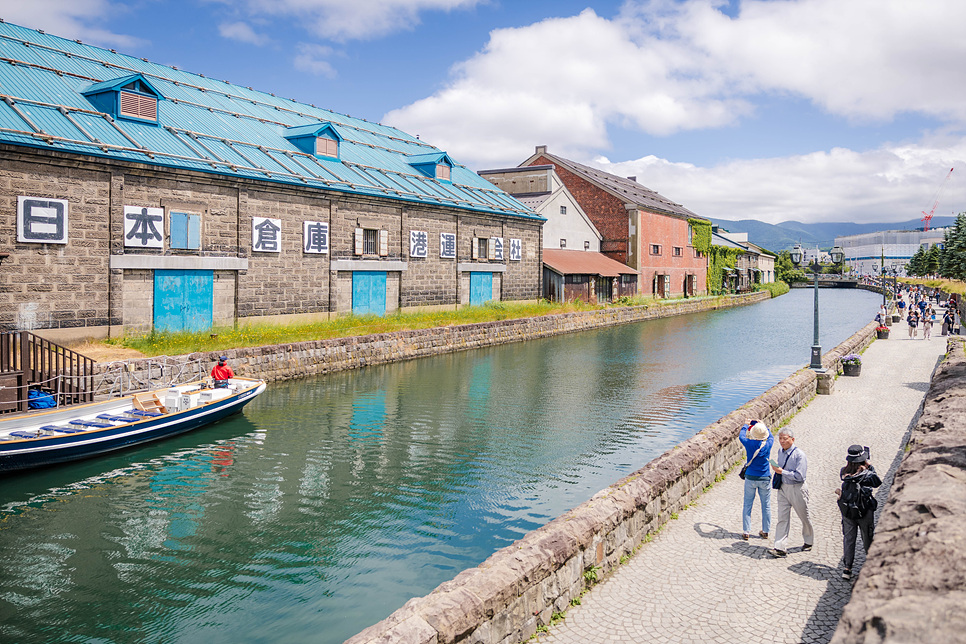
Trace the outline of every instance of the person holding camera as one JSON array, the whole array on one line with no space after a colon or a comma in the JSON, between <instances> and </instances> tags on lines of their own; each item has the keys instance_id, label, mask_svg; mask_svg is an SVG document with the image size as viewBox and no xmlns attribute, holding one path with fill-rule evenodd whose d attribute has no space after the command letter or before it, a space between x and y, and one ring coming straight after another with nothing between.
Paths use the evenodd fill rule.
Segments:
<instances>
[{"instance_id":1,"label":"person holding camera","mask_svg":"<svg viewBox=\"0 0 966 644\"><path fill-rule=\"evenodd\" d=\"M750 535L751 517L756 494L760 497L762 516L762 528L758 535L764 539L768 539L771 521L771 484L768 461L774 441L774 437L762 421L752 420L740 429L739 439L745 449L747 461L740 475L744 480L744 494L742 520L743 528L742 539L747 541Z\"/></svg>"},{"instance_id":2,"label":"person holding camera","mask_svg":"<svg viewBox=\"0 0 966 644\"><path fill-rule=\"evenodd\" d=\"M880 486L882 482L871 465L869 448L857 444L849 447L846 459L848 464L839 471L843 486L835 491L838 497L837 503L842 514L843 544L843 579L851 579L857 539L857 532L861 532L863 545L867 554L872 541L874 529L874 513L878 505L872 490Z\"/></svg>"},{"instance_id":3,"label":"person holding camera","mask_svg":"<svg viewBox=\"0 0 966 644\"><path fill-rule=\"evenodd\" d=\"M801 550L804 552L813 549L814 530L809 517L809 493L806 481L807 467L807 460L804 453L795 446L794 432L786 426L779 431L778 440L781 447L776 460L769 460L775 474L772 485L777 492L777 522L774 547L767 552L773 557L787 557L787 542L789 537L791 509L794 509L802 524L802 532L804 543Z\"/></svg>"}]
</instances>

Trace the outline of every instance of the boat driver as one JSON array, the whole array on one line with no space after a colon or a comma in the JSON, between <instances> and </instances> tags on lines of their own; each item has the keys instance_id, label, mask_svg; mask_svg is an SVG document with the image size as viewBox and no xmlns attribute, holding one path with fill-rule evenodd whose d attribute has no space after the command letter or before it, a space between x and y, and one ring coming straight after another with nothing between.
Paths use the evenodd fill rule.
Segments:
<instances>
[{"instance_id":1,"label":"boat driver","mask_svg":"<svg viewBox=\"0 0 966 644\"><path fill-rule=\"evenodd\" d=\"M227 364L227 357L224 356L219 357L217 365L212 368L211 372L211 376L214 381L214 388L224 388L228 386L228 380L234 377L234 374L232 370Z\"/></svg>"}]
</instances>

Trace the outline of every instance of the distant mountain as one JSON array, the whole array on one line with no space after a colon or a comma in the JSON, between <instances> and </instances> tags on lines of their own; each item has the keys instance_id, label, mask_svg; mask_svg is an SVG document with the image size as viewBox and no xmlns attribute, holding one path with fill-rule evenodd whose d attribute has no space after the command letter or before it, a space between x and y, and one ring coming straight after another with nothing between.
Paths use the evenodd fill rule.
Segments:
<instances>
[{"instance_id":1,"label":"distant mountain","mask_svg":"<svg viewBox=\"0 0 966 644\"><path fill-rule=\"evenodd\" d=\"M915 219L903 222L861 224L846 222L828 222L811 224L789 221L774 225L755 220L741 220L735 221L711 218L712 223L730 232L739 233L747 233L751 242L775 252L792 248L799 243L807 247L829 248L833 246L835 237L889 230L912 230L921 229L923 225L921 220ZM954 225L956 218L952 216L934 216L930 225L931 229Z\"/></svg>"}]
</instances>

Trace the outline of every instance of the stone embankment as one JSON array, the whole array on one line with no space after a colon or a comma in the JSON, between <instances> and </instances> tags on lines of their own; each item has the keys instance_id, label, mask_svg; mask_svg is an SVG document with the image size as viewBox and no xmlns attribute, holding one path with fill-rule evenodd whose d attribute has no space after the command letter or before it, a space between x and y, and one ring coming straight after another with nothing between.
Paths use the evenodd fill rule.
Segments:
<instances>
[{"instance_id":1,"label":"stone embankment","mask_svg":"<svg viewBox=\"0 0 966 644\"><path fill-rule=\"evenodd\" d=\"M675 303L625 307L462 325L392 332L379 334L209 352L202 352L181 356L98 364L96 368L103 384L97 390L115 392L168 385L172 376L185 375L182 380L203 377L219 355L228 355L236 375L260 378L273 382L472 349L481 348L648 320L745 305L770 299L767 290L744 295L691 299Z\"/></svg>"},{"instance_id":2,"label":"stone embankment","mask_svg":"<svg viewBox=\"0 0 966 644\"><path fill-rule=\"evenodd\" d=\"M882 510L870 552L832 640L832 644L875 644L883 642L966 642L966 471L966 354L962 338L949 338L946 357L935 373L924 402L923 411L912 433L906 453L897 471L887 503Z\"/></svg>"},{"instance_id":3,"label":"stone embankment","mask_svg":"<svg viewBox=\"0 0 966 644\"><path fill-rule=\"evenodd\" d=\"M403 642L411 644L444 644L454 642L512 644L523 641L551 622L554 613L562 612L599 577L621 564L623 559L745 456L737 437L742 422L750 417L760 418L773 428L794 414L816 394L816 373L803 368L749 403L712 424L632 474L594 495L590 500L497 552L477 567L464 571L426 596L411 600L389 617L348 640L347 644ZM823 357L823 365L837 372L842 355L863 350L874 338L876 324L872 322Z\"/></svg>"}]
</instances>

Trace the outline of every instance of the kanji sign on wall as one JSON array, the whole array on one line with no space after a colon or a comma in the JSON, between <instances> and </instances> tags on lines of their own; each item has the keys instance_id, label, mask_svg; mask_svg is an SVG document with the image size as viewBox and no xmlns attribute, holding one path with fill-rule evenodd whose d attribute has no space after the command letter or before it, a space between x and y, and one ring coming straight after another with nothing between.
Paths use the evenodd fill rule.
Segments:
<instances>
[{"instance_id":1,"label":"kanji sign on wall","mask_svg":"<svg viewBox=\"0 0 966 644\"><path fill-rule=\"evenodd\" d=\"M447 259L455 259L456 255L456 235L453 233L440 233L440 258Z\"/></svg>"},{"instance_id":2,"label":"kanji sign on wall","mask_svg":"<svg viewBox=\"0 0 966 644\"><path fill-rule=\"evenodd\" d=\"M37 243L68 244L68 202L64 200L50 199L36 197L18 196L17 223L17 238L18 242Z\"/></svg>"},{"instance_id":3,"label":"kanji sign on wall","mask_svg":"<svg viewBox=\"0 0 966 644\"><path fill-rule=\"evenodd\" d=\"M418 231L412 230L410 233L410 257L424 258L427 257L428 249L428 234L424 231Z\"/></svg>"},{"instance_id":4,"label":"kanji sign on wall","mask_svg":"<svg viewBox=\"0 0 966 644\"><path fill-rule=\"evenodd\" d=\"M329 253L329 230L328 223L315 221L303 221L303 250L307 253Z\"/></svg>"},{"instance_id":5,"label":"kanji sign on wall","mask_svg":"<svg viewBox=\"0 0 966 644\"><path fill-rule=\"evenodd\" d=\"M504 240L500 237L490 237L491 259L499 261L503 261L504 257Z\"/></svg>"},{"instance_id":6,"label":"kanji sign on wall","mask_svg":"<svg viewBox=\"0 0 966 644\"><path fill-rule=\"evenodd\" d=\"M252 222L252 247L253 251L264 252L280 252L280 240L281 220L268 218L257 217L253 217Z\"/></svg>"},{"instance_id":7,"label":"kanji sign on wall","mask_svg":"<svg viewBox=\"0 0 966 644\"><path fill-rule=\"evenodd\" d=\"M522 241L519 239L515 239L511 238L509 246L509 261L522 261Z\"/></svg>"},{"instance_id":8,"label":"kanji sign on wall","mask_svg":"<svg viewBox=\"0 0 966 644\"><path fill-rule=\"evenodd\" d=\"M124 206L124 246L142 248L164 248L164 238L163 234L164 228L164 210L159 207L155 208L135 206Z\"/></svg>"}]
</instances>

